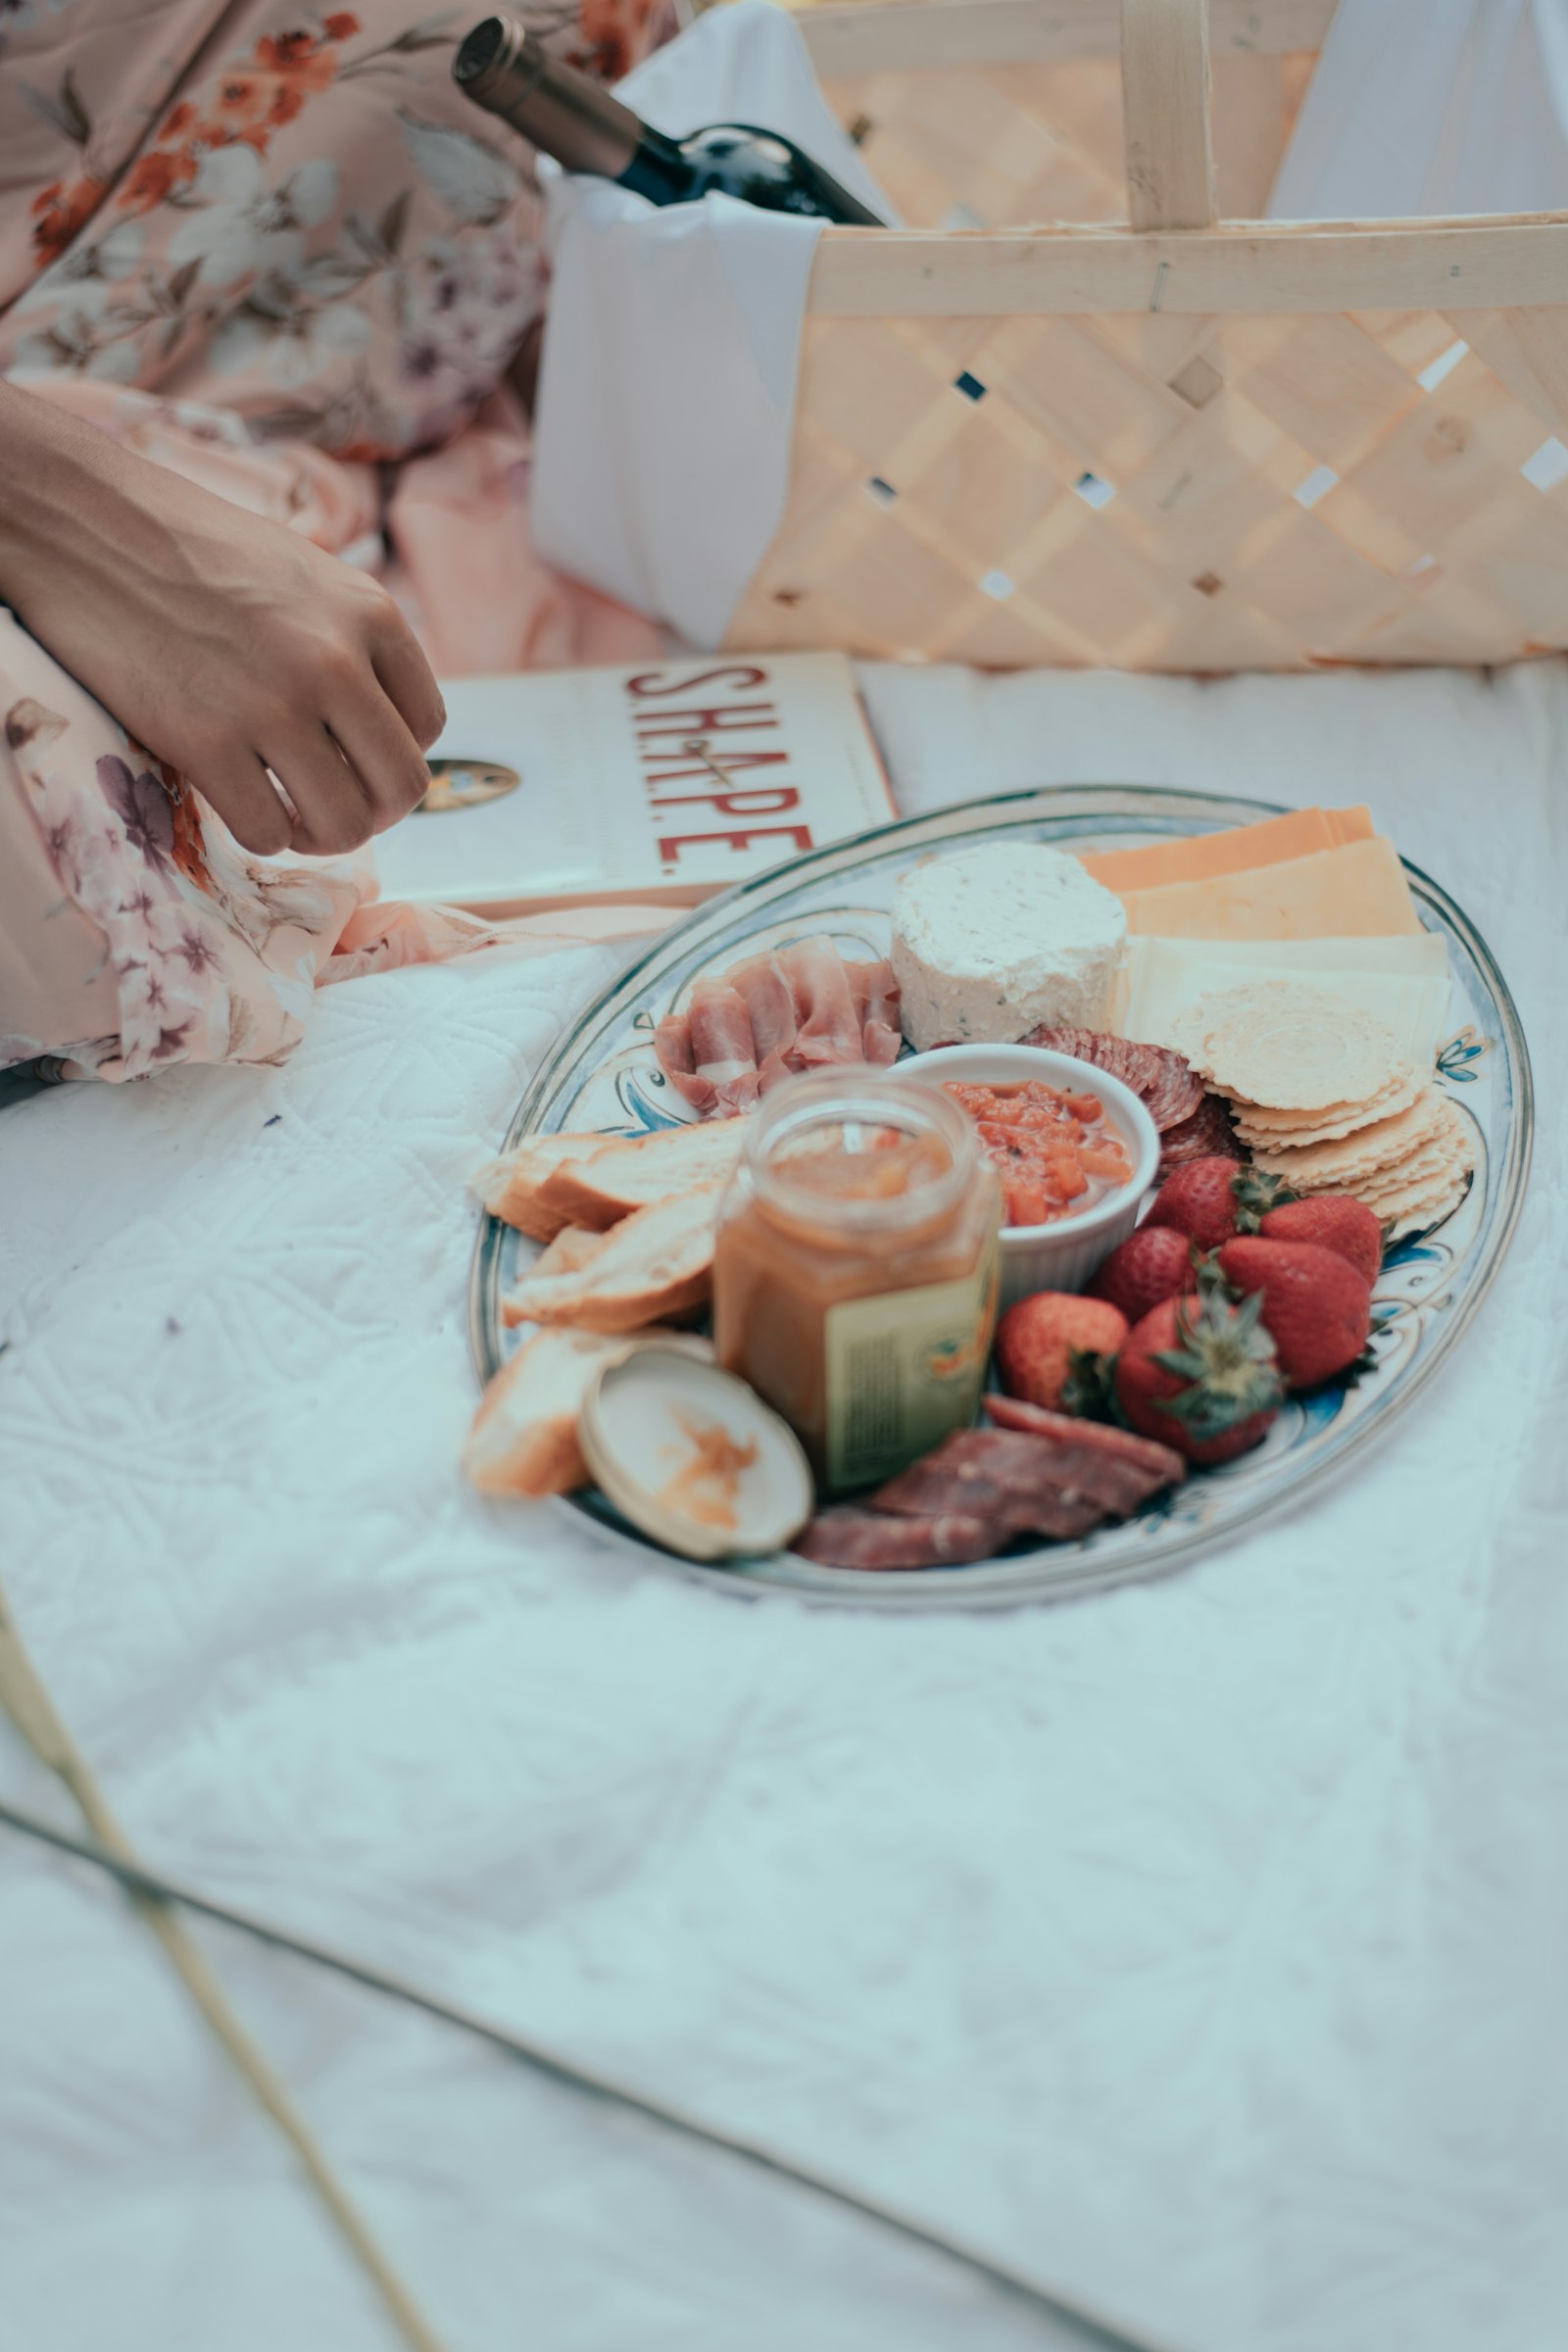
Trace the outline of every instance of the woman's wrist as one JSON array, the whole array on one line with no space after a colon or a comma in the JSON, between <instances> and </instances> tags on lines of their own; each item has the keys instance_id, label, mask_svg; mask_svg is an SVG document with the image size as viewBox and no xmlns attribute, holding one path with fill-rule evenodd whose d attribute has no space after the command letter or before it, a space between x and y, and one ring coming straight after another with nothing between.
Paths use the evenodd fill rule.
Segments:
<instances>
[{"instance_id":1,"label":"woman's wrist","mask_svg":"<svg viewBox=\"0 0 1568 2352\"><path fill-rule=\"evenodd\" d=\"M47 588L72 575L171 577L180 568L177 534L159 513L173 502L172 477L88 424L23 387L0 382L0 598L25 622Z\"/></svg>"}]
</instances>

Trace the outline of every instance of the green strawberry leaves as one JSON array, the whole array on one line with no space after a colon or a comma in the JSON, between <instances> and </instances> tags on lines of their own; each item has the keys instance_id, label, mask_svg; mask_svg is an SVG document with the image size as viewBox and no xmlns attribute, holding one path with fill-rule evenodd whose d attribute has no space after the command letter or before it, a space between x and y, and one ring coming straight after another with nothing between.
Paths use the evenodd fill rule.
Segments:
<instances>
[{"instance_id":1,"label":"green strawberry leaves","mask_svg":"<svg viewBox=\"0 0 1568 2352\"><path fill-rule=\"evenodd\" d=\"M1068 1374L1061 1391L1060 1410L1073 1416L1101 1422L1113 1422L1117 1417L1114 1387L1117 1354L1071 1348L1068 1352Z\"/></svg>"},{"instance_id":2,"label":"green strawberry leaves","mask_svg":"<svg viewBox=\"0 0 1568 2352\"><path fill-rule=\"evenodd\" d=\"M1236 1201L1236 1220L1238 1233L1254 1235L1259 1232L1263 1216L1272 1208L1284 1205L1298 1198L1282 1179L1251 1166L1241 1166L1231 1180L1231 1189Z\"/></svg>"},{"instance_id":3,"label":"green strawberry leaves","mask_svg":"<svg viewBox=\"0 0 1568 2352\"><path fill-rule=\"evenodd\" d=\"M1160 1400L1160 1408L1182 1423L1200 1443L1216 1439L1256 1414L1277 1409L1285 1394L1274 1342L1262 1320L1263 1294L1254 1293L1240 1301L1211 1259L1200 1265L1198 1297L1180 1300L1176 1314L1176 1346L1153 1353L1152 1361L1185 1384L1176 1396Z\"/></svg>"}]
</instances>

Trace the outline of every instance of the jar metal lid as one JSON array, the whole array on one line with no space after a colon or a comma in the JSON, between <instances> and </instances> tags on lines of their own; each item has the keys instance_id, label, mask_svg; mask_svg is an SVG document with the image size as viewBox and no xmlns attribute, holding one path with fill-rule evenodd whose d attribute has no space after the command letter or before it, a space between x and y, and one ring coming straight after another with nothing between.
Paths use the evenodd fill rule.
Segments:
<instances>
[{"instance_id":1,"label":"jar metal lid","mask_svg":"<svg viewBox=\"0 0 1568 2352\"><path fill-rule=\"evenodd\" d=\"M942 1088L887 1068L859 1065L834 1065L786 1079L767 1095L750 1122L742 1160L745 1173L758 1195L795 1219L856 1235L875 1235L931 1221L955 1208L984 1163L973 1125ZM840 1136L850 1151L864 1150L877 1130L934 1139L946 1155L947 1167L902 1196L834 1196L808 1190L792 1181L791 1155L816 1134Z\"/></svg>"}]
</instances>

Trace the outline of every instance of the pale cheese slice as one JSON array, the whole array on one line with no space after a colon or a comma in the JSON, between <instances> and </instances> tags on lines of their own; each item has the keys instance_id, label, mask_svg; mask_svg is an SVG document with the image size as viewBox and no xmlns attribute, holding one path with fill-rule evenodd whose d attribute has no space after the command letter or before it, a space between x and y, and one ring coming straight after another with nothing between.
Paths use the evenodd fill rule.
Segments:
<instances>
[{"instance_id":1,"label":"pale cheese slice","mask_svg":"<svg viewBox=\"0 0 1568 2352\"><path fill-rule=\"evenodd\" d=\"M1266 957L1269 964L1315 979L1319 973L1342 967L1412 977L1446 976L1450 970L1447 948L1440 935L1424 930L1417 934L1360 938L1329 937L1260 943L1249 940L1188 939L1172 942L1151 937L1129 940L1125 954L1134 978L1141 958L1162 945L1173 945L1213 964L1249 964Z\"/></svg>"},{"instance_id":2,"label":"pale cheese slice","mask_svg":"<svg viewBox=\"0 0 1568 2352\"><path fill-rule=\"evenodd\" d=\"M1152 939L1129 943L1139 953L1129 959L1129 985L1121 1033L1141 1043L1177 1047L1181 1019L1201 998L1227 989L1250 989L1271 982L1300 982L1342 999L1373 1017L1394 1035L1401 1052L1422 1071L1429 1071L1447 1033L1452 985L1442 941L1433 940L1443 965L1441 973L1410 974L1373 969L1355 962L1356 950L1383 942L1335 941L1342 962L1307 964L1275 953L1276 942L1249 943L1247 959L1226 957L1209 952L1216 943Z\"/></svg>"},{"instance_id":3,"label":"pale cheese slice","mask_svg":"<svg viewBox=\"0 0 1568 2352\"><path fill-rule=\"evenodd\" d=\"M1131 935L1202 939L1262 940L1416 935L1422 929L1402 867L1391 842L1378 836L1243 873L1121 894Z\"/></svg>"},{"instance_id":4,"label":"pale cheese slice","mask_svg":"<svg viewBox=\"0 0 1568 2352\"><path fill-rule=\"evenodd\" d=\"M1369 809L1365 806L1345 809L1306 808L1258 822L1214 833L1164 840L1121 851L1079 853L1080 860L1095 879L1117 894L1182 882L1200 882L1289 860L1375 835Z\"/></svg>"}]
</instances>

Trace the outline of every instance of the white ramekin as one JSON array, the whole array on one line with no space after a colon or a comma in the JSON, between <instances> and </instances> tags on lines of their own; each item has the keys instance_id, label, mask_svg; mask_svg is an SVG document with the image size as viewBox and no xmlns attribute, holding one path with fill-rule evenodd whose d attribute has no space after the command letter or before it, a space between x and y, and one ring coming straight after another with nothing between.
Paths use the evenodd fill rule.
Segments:
<instances>
[{"instance_id":1,"label":"white ramekin","mask_svg":"<svg viewBox=\"0 0 1568 2352\"><path fill-rule=\"evenodd\" d=\"M1003 1085L1034 1079L1062 1091L1093 1093L1104 1103L1133 1152L1134 1173L1130 1183L1085 1210L1044 1226L1004 1226L1002 1233L1002 1308L1040 1291L1080 1292L1111 1250L1135 1229L1144 1199L1155 1178L1161 1150L1158 1132L1145 1104L1123 1082L1082 1060L1041 1047L971 1044L940 1048L903 1059L897 1066L900 1077Z\"/></svg>"}]
</instances>

